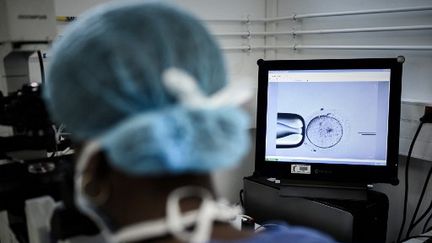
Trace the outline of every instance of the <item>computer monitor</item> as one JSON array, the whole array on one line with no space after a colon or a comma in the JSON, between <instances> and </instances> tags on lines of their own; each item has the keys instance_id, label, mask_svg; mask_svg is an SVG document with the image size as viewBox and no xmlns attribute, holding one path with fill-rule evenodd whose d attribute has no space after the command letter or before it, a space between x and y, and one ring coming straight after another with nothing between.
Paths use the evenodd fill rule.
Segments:
<instances>
[{"instance_id":1,"label":"computer monitor","mask_svg":"<svg viewBox=\"0 0 432 243\"><path fill-rule=\"evenodd\" d=\"M398 183L397 175L402 65L403 57L386 59L350 59L258 61L259 69L258 103L257 110L256 163L256 173L265 176L301 180L365 183L383 182Z\"/></svg>"}]
</instances>

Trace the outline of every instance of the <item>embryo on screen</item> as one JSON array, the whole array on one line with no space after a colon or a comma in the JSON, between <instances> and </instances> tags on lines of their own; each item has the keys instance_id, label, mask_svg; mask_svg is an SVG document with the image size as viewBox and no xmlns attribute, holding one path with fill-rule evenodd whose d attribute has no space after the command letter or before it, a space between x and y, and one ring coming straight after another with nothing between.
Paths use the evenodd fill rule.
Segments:
<instances>
[{"instance_id":1,"label":"embryo on screen","mask_svg":"<svg viewBox=\"0 0 432 243\"><path fill-rule=\"evenodd\" d=\"M336 69L334 70L271 70L268 74L268 89L266 143L266 160L269 161L338 164L349 164L386 166L389 103L390 69Z\"/></svg>"}]
</instances>

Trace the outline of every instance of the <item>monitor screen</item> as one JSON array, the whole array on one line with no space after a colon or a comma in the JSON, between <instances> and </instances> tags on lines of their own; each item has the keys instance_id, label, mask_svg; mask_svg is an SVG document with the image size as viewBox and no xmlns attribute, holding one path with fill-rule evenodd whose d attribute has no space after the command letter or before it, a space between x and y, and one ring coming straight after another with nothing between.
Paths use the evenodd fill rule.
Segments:
<instances>
[{"instance_id":1,"label":"monitor screen","mask_svg":"<svg viewBox=\"0 0 432 243\"><path fill-rule=\"evenodd\" d=\"M400 108L401 62L395 59L358 59L263 61L259 62L259 76L256 154L256 170L264 174L271 174L298 179L303 177L321 179L349 180L356 178L367 182L397 180L397 166Z\"/></svg>"},{"instance_id":2,"label":"monitor screen","mask_svg":"<svg viewBox=\"0 0 432 243\"><path fill-rule=\"evenodd\" d=\"M362 165L381 166L386 166L388 125L389 113L390 69L332 69L327 70L269 70L268 75L267 128L265 157L267 161Z\"/></svg>"}]
</instances>

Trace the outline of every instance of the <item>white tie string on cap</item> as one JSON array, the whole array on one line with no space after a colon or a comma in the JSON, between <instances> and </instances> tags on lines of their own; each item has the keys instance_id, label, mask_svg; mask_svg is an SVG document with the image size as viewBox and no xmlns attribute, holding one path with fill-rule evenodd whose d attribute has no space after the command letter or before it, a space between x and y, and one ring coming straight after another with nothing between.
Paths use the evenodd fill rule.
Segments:
<instances>
[{"instance_id":1,"label":"white tie string on cap","mask_svg":"<svg viewBox=\"0 0 432 243\"><path fill-rule=\"evenodd\" d=\"M244 81L236 84L231 83L211 96L207 96L200 90L194 77L182 70L177 68L169 68L163 72L162 77L163 83L170 93L178 98L180 103L188 107L201 108L214 108L224 106L239 106L249 100L252 95L252 91Z\"/></svg>"},{"instance_id":2,"label":"white tie string on cap","mask_svg":"<svg viewBox=\"0 0 432 243\"><path fill-rule=\"evenodd\" d=\"M238 206L230 206L224 201L215 201L209 191L200 187L192 186L185 186L187 187L182 187L175 190L170 194L167 200L167 223L171 233L177 238L185 242L196 243L202 243L210 241L214 221L215 222L228 222L242 213L242 209ZM201 205L197 212L195 220L195 229L190 231L186 228L189 226L180 208L180 201L183 199L192 197L197 197L202 199Z\"/></svg>"},{"instance_id":3,"label":"white tie string on cap","mask_svg":"<svg viewBox=\"0 0 432 243\"><path fill-rule=\"evenodd\" d=\"M214 222L228 222L232 220L238 215L242 214L242 209L238 206L231 206L221 200L215 201L209 191L200 187L190 186L175 189L167 198L166 213L166 218L163 218L139 223L125 227L112 236L113 242L132 242L140 240L146 240L172 233L175 238L184 242L195 243L204 243L210 240ZM196 210L190 211L183 213L180 207L180 201L184 199L193 197L200 198L202 201L200 207ZM192 226L195 226L193 230L187 229Z\"/></svg>"}]
</instances>

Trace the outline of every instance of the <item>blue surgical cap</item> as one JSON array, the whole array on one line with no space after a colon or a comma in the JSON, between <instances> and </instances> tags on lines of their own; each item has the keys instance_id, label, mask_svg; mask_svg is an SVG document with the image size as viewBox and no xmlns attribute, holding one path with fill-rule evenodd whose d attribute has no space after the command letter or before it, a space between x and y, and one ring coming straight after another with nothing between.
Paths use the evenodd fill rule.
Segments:
<instances>
[{"instance_id":1,"label":"blue surgical cap","mask_svg":"<svg viewBox=\"0 0 432 243\"><path fill-rule=\"evenodd\" d=\"M194 172L206 172L235 165L247 151L248 146L247 125L247 117L244 112L237 108L229 106L204 108L192 107L181 104L176 96L170 93L161 80L164 71L173 67L184 71L196 80L202 92L209 96L223 88L227 82L223 59L215 41L201 23L185 12L161 3L123 2L119 4L111 4L96 8L82 15L64 31L62 37L54 44L51 61L44 90L44 97L54 121L65 124L76 141L97 140L113 166L129 174L139 175Z\"/></svg>"}]
</instances>

